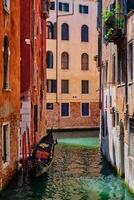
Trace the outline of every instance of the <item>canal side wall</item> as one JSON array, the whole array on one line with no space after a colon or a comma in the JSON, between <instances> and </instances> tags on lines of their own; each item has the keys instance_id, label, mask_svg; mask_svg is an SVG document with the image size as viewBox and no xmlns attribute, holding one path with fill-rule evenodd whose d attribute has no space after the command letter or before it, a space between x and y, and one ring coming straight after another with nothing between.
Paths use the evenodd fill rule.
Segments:
<instances>
[{"instance_id":1,"label":"canal side wall","mask_svg":"<svg viewBox=\"0 0 134 200\"><path fill-rule=\"evenodd\" d=\"M134 28L134 10L131 10L126 18L126 22L127 28L126 32L127 34L125 37L119 38L116 40L104 42L102 44L102 65L101 71L102 81L100 86L103 87L103 92L101 98L102 102L101 113L101 146L102 152L107 159L116 170L119 175L124 175L126 183L130 190L134 191L134 144L134 96L134 88L133 84L134 76L134 50L134 36L133 32ZM107 1L102 1L103 13L108 8L109 10L112 5L110 0L105 0ZM102 37L105 33L103 31L104 25L104 21L102 18ZM104 117L104 123L102 126L102 120ZM122 57L120 56L122 53Z\"/></svg>"},{"instance_id":2,"label":"canal side wall","mask_svg":"<svg viewBox=\"0 0 134 200\"><path fill-rule=\"evenodd\" d=\"M18 136L20 133L20 0L15 0L14 1L10 1L10 5L4 6L4 1L0 1L0 49L1 47L0 56L0 190L4 188L17 170L18 162Z\"/></svg>"}]
</instances>

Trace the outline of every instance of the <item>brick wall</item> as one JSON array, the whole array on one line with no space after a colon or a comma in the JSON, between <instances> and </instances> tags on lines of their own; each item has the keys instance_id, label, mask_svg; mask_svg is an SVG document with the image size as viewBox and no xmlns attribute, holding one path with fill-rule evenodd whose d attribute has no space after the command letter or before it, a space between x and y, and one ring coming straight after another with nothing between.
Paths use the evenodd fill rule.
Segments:
<instances>
[{"instance_id":1,"label":"brick wall","mask_svg":"<svg viewBox=\"0 0 134 200\"><path fill-rule=\"evenodd\" d=\"M99 127L99 103L97 102L90 102L89 105L89 111L90 115L86 117L81 116L81 103L79 102L71 102L70 105L70 116L66 117L61 117L60 110L60 105L55 103L54 104L54 109L52 110L47 110L47 128L53 127L56 128L92 128Z\"/></svg>"}]
</instances>

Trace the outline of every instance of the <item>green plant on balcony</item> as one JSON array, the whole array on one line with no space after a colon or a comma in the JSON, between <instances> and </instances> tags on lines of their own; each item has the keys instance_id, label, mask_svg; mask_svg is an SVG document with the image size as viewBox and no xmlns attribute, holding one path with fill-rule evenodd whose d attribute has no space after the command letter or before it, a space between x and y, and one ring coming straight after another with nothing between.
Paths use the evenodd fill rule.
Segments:
<instances>
[{"instance_id":1,"label":"green plant on balcony","mask_svg":"<svg viewBox=\"0 0 134 200\"><path fill-rule=\"evenodd\" d=\"M106 31L105 31L104 35L104 39L107 41L112 35L114 31L114 30L115 29L111 28L109 29Z\"/></svg>"},{"instance_id":2,"label":"green plant on balcony","mask_svg":"<svg viewBox=\"0 0 134 200\"><path fill-rule=\"evenodd\" d=\"M105 25L106 25L110 22L108 21L112 21L112 17L113 18L115 14L114 10L110 11L111 10L105 10L105 11L103 15L103 20Z\"/></svg>"}]
</instances>

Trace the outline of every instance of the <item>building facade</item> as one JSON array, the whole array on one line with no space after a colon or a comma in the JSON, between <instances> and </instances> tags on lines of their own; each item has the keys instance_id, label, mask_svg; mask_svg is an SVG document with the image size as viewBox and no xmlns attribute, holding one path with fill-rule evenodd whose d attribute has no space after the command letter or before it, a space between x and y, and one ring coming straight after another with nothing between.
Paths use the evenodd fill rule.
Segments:
<instances>
[{"instance_id":1,"label":"building facade","mask_svg":"<svg viewBox=\"0 0 134 200\"><path fill-rule=\"evenodd\" d=\"M21 61L21 132L23 137L24 132L29 133L27 136L27 140L29 138L30 147L37 143L42 136L46 134L45 104L46 92L46 64L46 42L45 38L46 32L46 19L49 13L49 1L43 0L37 0L39 1L31 0L22 0L21 3Z\"/></svg>"},{"instance_id":2,"label":"building facade","mask_svg":"<svg viewBox=\"0 0 134 200\"><path fill-rule=\"evenodd\" d=\"M126 1L122 1L118 0L112 1L108 0L104 1L98 1L98 63L98 67L100 71L100 97L101 119L101 148L103 153L106 157L117 170L119 174L125 176L125 180L129 187L134 190L134 157L133 140L134 126L133 103L134 105L133 96L133 81L134 77L133 75L134 59L133 61L134 54L133 50L134 30L134 2L130 0Z\"/></svg>"},{"instance_id":3,"label":"building facade","mask_svg":"<svg viewBox=\"0 0 134 200\"><path fill-rule=\"evenodd\" d=\"M97 5L96 1L92 0L91 1L85 0L70 0L66 1L64 0L62 1L51 1L50 16L47 21L47 29L46 33L47 45L47 101L46 109L47 119L47 127L50 128L52 127L61 129L64 128L94 128L99 127L99 112L98 93L99 95L98 86L98 73L95 60L97 52L97 34L96 27Z\"/></svg>"},{"instance_id":4,"label":"building facade","mask_svg":"<svg viewBox=\"0 0 134 200\"><path fill-rule=\"evenodd\" d=\"M19 130L20 124L20 27L19 29L20 23L20 0L9 1L11 0L5 1L0 1L0 47L1 48L0 55L0 113L0 190L4 188L16 171L18 165L17 160L18 162L18 137L20 133L20 128Z\"/></svg>"}]
</instances>

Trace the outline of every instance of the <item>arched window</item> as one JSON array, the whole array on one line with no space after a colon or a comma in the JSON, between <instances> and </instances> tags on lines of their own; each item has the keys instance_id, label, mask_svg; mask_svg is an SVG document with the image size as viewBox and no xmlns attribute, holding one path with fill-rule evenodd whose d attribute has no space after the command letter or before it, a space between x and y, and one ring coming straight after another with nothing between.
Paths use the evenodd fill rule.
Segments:
<instances>
[{"instance_id":1,"label":"arched window","mask_svg":"<svg viewBox=\"0 0 134 200\"><path fill-rule=\"evenodd\" d=\"M81 69L84 70L88 70L89 60L88 54L84 53L81 55Z\"/></svg>"},{"instance_id":2,"label":"arched window","mask_svg":"<svg viewBox=\"0 0 134 200\"><path fill-rule=\"evenodd\" d=\"M4 48L3 55L3 72L4 70L3 79L3 88L6 89L9 87L9 41L7 36L5 36L4 39L4 43L3 44Z\"/></svg>"},{"instance_id":3,"label":"arched window","mask_svg":"<svg viewBox=\"0 0 134 200\"><path fill-rule=\"evenodd\" d=\"M47 59L47 68L53 68L53 53L51 51L47 51L46 59L47 57L46 61Z\"/></svg>"},{"instance_id":4,"label":"arched window","mask_svg":"<svg viewBox=\"0 0 134 200\"><path fill-rule=\"evenodd\" d=\"M63 23L61 27L61 39L64 40L69 40L69 28L68 24L64 23Z\"/></svg>"},{"instance_id":5,"label":"arched window","mask_svg":"<svg viewBox=\"0 0 134 200\"><path fill-rule=\"evenodd\" d=\"M52 22L50 22L48 21L46 25L46 39L53 39L53 28L54 30Z\"/></svg>"},{"instance_id":6,"label":"arched window","mask_svg":"<svg viewBox=\"0 0 134 200\"><path fill-rule=\"evenodd\" d=\"M68 69L69 67L69 54L67 52L63 52L61 55L61 69Z\"/></svg>"},{"instance_id":7,"label":"arched window","mask_svg":"<svg viewBox=\"0 0 134 200\"><path fill-rule=\"evenodd\" d=\"M88 26L87 25L83 25L81 28L81 41L84 42L88 42Z\"/></svg>"}]
</instances>

